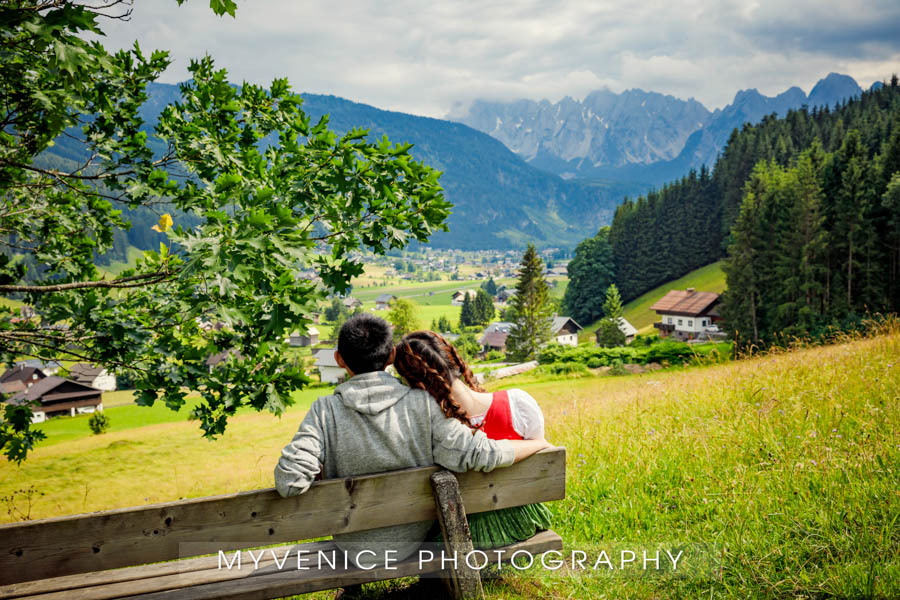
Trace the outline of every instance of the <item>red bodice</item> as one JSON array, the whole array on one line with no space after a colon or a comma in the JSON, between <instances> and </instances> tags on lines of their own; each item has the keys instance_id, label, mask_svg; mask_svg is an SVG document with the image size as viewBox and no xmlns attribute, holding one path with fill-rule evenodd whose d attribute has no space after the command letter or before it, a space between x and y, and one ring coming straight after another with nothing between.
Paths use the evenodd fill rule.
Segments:
<instances>
[{"instance_id":1,"label":"red bodice","mask_svg":"<svg viewBox=\"0 0 900 600\"><path fill-rule=\"evenodd\" d=\"M518 440L524 439L514 430L508 392L506 391L499 391L494 393L491 405L486 414L481 429L490 439L499 440L507 439Z\"/></svg>"}]
</instances>

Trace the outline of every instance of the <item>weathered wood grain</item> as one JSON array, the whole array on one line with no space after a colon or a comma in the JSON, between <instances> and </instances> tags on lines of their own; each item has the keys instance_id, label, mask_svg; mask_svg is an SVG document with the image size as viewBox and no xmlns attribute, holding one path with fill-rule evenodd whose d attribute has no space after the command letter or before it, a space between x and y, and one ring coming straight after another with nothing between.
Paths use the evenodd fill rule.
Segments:
<instances>
[{"instance_id":1,"label":"weathered wood grain","mask_svg":"<svg viewBox=\"0 0 900 600\"><path fill-rule=\"evenodd\" d=\"M445 547L447 555L459 558L453 568L447 570L450 592L454 600L474 600L483 598L484 594L479 571L471 567L462 559L474 550L464 505L456 477L447 470L439 470L430 477L438 519L445 542Z\"/></svg>"},{"instance_id":2,"label":"weathered wood grain","mask_svg":"<svg viewBox=\"0 0 900 600\"><path fill-rule=\"evenodd\" d=\"M215 544L220 550L256 547L437 518L429 478L438 468L426 467L314 483L304 495L282 499L274 489L254 491L0 526L0 586L43 578L77 574L196 556L199 552L191 550L192 545ZM470 513L565 498L565 448L547 449L518 464L487 473L471 472L459 474L458 479L463 500Z\"/></svg>"}]
</instances>

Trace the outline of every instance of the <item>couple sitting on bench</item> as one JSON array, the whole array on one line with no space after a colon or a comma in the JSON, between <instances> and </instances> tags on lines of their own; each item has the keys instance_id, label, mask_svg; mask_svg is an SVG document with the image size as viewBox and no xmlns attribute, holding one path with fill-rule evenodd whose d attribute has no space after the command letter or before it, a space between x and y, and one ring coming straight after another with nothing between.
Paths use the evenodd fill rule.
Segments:
<instances>
[{"instance_id":1,"label":"couple sitting on bench","mask_svg":"<svg viewBox=\"0 0 900 600\"><path fill-rule=\"evenodd\" d=\"M319 398L311 407L291 442L285 447L275 470L275 487L283 497L303 494L317 477L338 478L436 464L455 472L471 470L488 471L513 464L551 445L544 438L543 415L533 398L521 389L491 394L482 391L456 349L438 334L424 330L409 334L394 348L390 324L374 315L363 313L350 318L340 329L335 359L347 372L350 379L336 387L334 394ZM440 541L441 534L430 520L415 523L335 535L334 542L356 566L403 559L413 554L425 541ZM539 530L549 528L549 511L543 505L527 505L472 515L469 521L474 548L493 548L529 538ZM383 370L392 363L406 384Z\"/></svg>"}]
</instances>

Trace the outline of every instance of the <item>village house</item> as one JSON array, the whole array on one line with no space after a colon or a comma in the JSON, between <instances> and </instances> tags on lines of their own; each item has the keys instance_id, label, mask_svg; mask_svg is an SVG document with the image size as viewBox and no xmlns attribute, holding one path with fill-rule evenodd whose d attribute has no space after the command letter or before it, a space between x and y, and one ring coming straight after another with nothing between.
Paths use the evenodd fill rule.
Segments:
<instances>
[{"instance_id":1,"label":"village house","mask_svg":"<svg viewBox=\"0 0 900 600\"><path fill-rule=\"evenodd\" d=\"M390 294L382 294L376 298L376 303L375 310L387 310L390 308L390 304L394 301L397 300L397 296Z\"/></svg>"},{"instance_id":2,"label":"village house","mask_svg":"<svg viewBox=\"0 0 900 600\"><path fill-rule=\"evenodd\" d=\"M510 289L504 288L498 292L497 297L498 302L502 304L506 304L514 297L516 293L516 289Z\"/></svg>"},{"instance_id":3,"label":"village house","mask_svg":"<svg viewBox=\"0 0 900 600\"><path fill-rule=\"evenodd\" d=\"M484 331L479 341L483 352L495 351L506 352L506 343L514 323L504 322L497 322L489 325Z\"/></svg>"},{"instance_id":4,"label":"village house","mask_svg":"<svg viewBox=\"0 0 900 600\"><path fill-rule=\"evenodd\" d=\"M209 356L205 363L211 373L216 366L232 357L239 358L237 359L243 358L240 352L235 348L231 348Z\"/></svg>"},{"instance_id":5,"label":"village house","mask_svg":"<svg viewBox=\"0 0 900 600\"><path fill-rule=\"evenodd\" d=\"M463 303L466 296L468 296L470 300L474 300L477 295L477 290L471 289L466 290L459 290L454 293L451 297L451 304L454 306L461 306Z\"/></svg>"},{"instance_id":6,"label":"village house","mask_svg":"<svg viewBox=\"0 0 900 600\"><path fill-rule=\"evenodd\" d=\"M348 309L352 311L358 308L362 307L363 303L358 299L349 296L341 300L342 304Z\"/></svg>"},{"instance_id":7,"label":"village house","mask_svg":"<svg viewBox=\"0 0 900 600\"><path fill-rule=\"evenodd\" d=\"M84 413L91 413L97 410L102 410L102 391L83 384L56 376L49 376L41 379L26 389L12 396L7 402L12 404L39 403L33 409L32 423L40 423L51 417L67 415L72 416Z\"/></svg>"},{"instance_id":8,"label":"village house","mask_svg":"<svg viewBox=\"0 0 900 600\"><path fill-rule=\"evenodd\" d=\"M26 367L22 362L5 371L0 378L0 393L8 395L23 391L47 376L41 370L35 367Z\"/></svg>"},{"instance_id":9,"label":"village house","mask_svg":"<svg viewBox=\"0 0 900 600\"><path fill-rule=\"evenodd\" d=\"M557 316L553 318L551 330L555 342L560 344L574 346L578 346L578 332L584 329L570 317L561 317Z\"/></svg>"},{"instance_id":10,"label":"village house","mask_svg":"<svg viewBox=\"0 0 900 600\"><path fill-rule=\"evenodd\" d=\"M69 378L78 383L97 389L105 391L112 391L116 390L116 378L114 374L110 373L103 367L98 367L85 363L75 363L69 370Z\"/></svg>"},{"instance_id":11,"label":"village house","mask_svg":"<svg viewBox=\"0 0 900 600\"><path fill-rule=\"evenodd\" d=\"M637 334L637 329L628 321L623 317L619 317L617 320L617 324L619 329L625 337L625 343L629 344L634 341L635 337Z\"/></svg>"},{"instance_id":12,"label":"village house","mask_svg":"<svg viewBox=\"0 0 900 600\"><path fill-rule=\"evenodd\" d=\"M625 337L625 344L629 344L634 341L637 331L635 327L623 317L619 317L617 321L618 328ZM600 337L602 328L598 328L594 334L597 339L597 344L601 346Z\"/></svg>"},{"instance_id":13,"label":"village house","mask_svg":"<svg viewBox=\"0 0 900 600\"><path fill-rule=\"evenodd\" d=\"M718 327L712 327L715 322L721 319L716 307L720 299L719 294L711 292L698 292L692 287L685 290L671 290L661 299L649 308L656 311L661 320L653 324L660 332L661 337L673 337L682 341L710 337L709 333L718 332Z\"/></svg>"},{"instance_id":14,"label":"village house","mask_svg":"<svg viewBox=\"0 0 900 600\"><path fill-rule=\"evenodd\" d=\"M16 362L14 366L32 367L38 369L46 376L56 375L62 366L61 362L54 360L45 361L38 359L30 359L22 361Z\"/></svg>"},{"instance_id":15,"label":"village house","mask_svg":"<svg viewBox=\"0 0 900 600\"><path fill-rule=\"evenodd\" d=\"M316 327L311 326L307 328L306 336L297 331L292 332L288 339L289 346L304 347L318 345L320 333Z\"/></svg>"},{"instance_id":16,"label":"village house","mask_svg":"<svg viewBox=\"0 0 900 600\"><path fill-rule=\"evenodd\" d=\"M326 349L322 349L313 354L316 359L315 366L319 372L321 382L336 384L341 382L346 377L347 373L343 368L339 366L334 357L335 348L330 348Z\"/></svg>"}]
</instances>

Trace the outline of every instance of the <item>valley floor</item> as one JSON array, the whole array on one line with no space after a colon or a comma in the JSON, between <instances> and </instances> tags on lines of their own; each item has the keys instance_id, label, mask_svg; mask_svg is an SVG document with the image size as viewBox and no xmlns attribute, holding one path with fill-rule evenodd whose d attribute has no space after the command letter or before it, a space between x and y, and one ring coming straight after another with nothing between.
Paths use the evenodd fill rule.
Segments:
<instances>
[{"instance_id":1,"label":"valley floor","mask_svg":"<svg viewBox=\"0 0 900 600\"><path fill-rule=\"evenodd\" d=\"M624 377L595 377L527 384L546 412L548 440L568 448L567 499L552 504L555 530L565 539L566 552L585 551L589 568L604 551L617 567L594 569L568 565L554 572L536 568L488 582L488 598L900 597L900 372L900 330L835 345L774 354L719 365ZM267 414L239 414L219 441L202 440L195 422L170 422L39 447L21 467L0 463L0 495L8 498L2 519L39 518L271 486L274 463L304 414L301 407L279 419ZM658 549L683 549L682 569L664 572L618 567L621 550L653 553ZM416 598L416 584L405 580L370 586L371 597ZM504 387L515 387L515 378L502 381Z\"/></svg>"}]
</instances>

